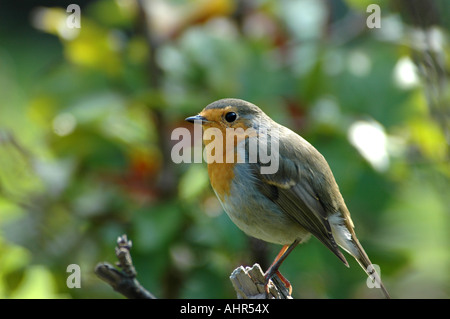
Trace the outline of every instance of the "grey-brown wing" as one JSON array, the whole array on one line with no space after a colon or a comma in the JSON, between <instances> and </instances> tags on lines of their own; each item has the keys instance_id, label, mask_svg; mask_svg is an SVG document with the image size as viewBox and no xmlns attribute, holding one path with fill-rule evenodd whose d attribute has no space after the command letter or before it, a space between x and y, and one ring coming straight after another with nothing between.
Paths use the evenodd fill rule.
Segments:
<instances>
[{"instance_id":1,"label":"grey-brown wing","mask_svg":"<svg viewBox=\"0 0 450 319\"><path fill-rule=\"evenodd\" d=\"M333 209L334 203L329 203L329 199L318 195L318 189L317 181L313 181L313 177L322 178L319 176L308 175L308 172L302 171L295 162L289 158L280 155L278 170L273 174L260 174L259 165L254 164L253 173L257 175L257 186L261 193L280 207L293 221L298 223L317 238L337 256L342 262L348 266L348 264L335 241L332 234L331 227L328 221L328 216L333 213ZM288 152L297 156L296 161L307 160L302 158L303 154L296 152ZM284 152L283 151L280 144L280 153Z\"/></svg>"}]
</instances>

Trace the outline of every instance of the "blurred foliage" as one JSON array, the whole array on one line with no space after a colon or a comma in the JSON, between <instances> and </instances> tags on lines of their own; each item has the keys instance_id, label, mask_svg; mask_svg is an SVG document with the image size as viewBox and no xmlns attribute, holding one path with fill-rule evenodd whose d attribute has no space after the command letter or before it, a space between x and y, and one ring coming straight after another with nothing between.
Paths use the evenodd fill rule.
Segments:
<instances>
[{"instance_id":1,"label":"blurred foliage","mask_svg":"<svg viewBox=\"0 0 450 319\"><path fill-rule=\"evenodd\" d=\"M205 164L174 164L170 157L170 132L177 127L193 128L182 120L199 112L206 104L223 97L244 98L258 105L273 118L300 133L324 154L331 166L352 215L359 238L374 263L380 265L382 278L394 298L446 298L450 297L449 209L450 205L449 120L450 91L448 82L450 5L447 1L422 1L424 11L414 17L409 9L416 1L216 0L162 1L109 0L77 1L81 8L81 29L70 29L66 26L68 1L38 1L2 2L0 19L0 298L121 298L92 273L97 261L114 261L115 238L125 232L133 242L132 254L141 284L160 298L235 298L228 276L235 267L260 262L265 268L280 248L249 239L225 216L209 185ZM367 288L365 274L352 259L348 270L314 238L294 251L280 269L293 285L295 298L318 298L381 297L380 292ZM367 4L380 4L382 23L380 30L366 28ZM68 264L81 266L81 289L69 289L66 285Z\"/></svg>"}]
</instances>

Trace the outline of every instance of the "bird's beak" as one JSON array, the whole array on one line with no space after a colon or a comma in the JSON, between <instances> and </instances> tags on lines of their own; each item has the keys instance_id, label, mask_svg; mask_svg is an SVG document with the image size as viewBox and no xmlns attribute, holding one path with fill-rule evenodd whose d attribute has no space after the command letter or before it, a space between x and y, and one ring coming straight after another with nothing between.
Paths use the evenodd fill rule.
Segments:
<instances>
[{"instance_id":1,"label":"bird's beak","mask_svg":"<svg viewBox=\"0 0 450 319\"><path fill-rule=\"evenodd\" d=\"M208 122L208 121L204 116L198 115L194 115L196 116L192 116L185 119L187 121L193 123L195 123L195 121L200 121L202 123Z\"/></svg>"}]
</instances>

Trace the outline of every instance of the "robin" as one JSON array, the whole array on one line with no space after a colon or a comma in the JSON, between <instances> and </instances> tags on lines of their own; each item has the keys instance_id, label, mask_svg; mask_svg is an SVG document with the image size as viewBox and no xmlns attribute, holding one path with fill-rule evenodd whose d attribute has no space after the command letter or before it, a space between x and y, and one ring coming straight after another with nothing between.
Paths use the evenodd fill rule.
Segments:
<instances>
[{"instance_id":1,"label":"robin","mask_svg":"<svg viewBox=\"0 0 450 319\"><path fill-rule=\"evenodd\" d=\"M339 247L343 249L355 258L370 278L378 284L387 299L389 294L356 236L350 215L327 161L309 142L289 129L275 122L254 104L238 99L221 99L208 105L196 116L188 117L186 121L202 124L205 149L209 143L221 141L216 135L214 139L207 132L209 128L223 134L223 153L219 151L216 143L215 152L206 153L206 159L211 186L229 217L244 233L267 242L283 245L283 247L265 274L265 290L272 276L277 275L291 292L291 286L278 270L282 262L297 245L306 241L312 234L330 250L348 267L348 263ZM251 141L260 142L258 153L262 147L277 146L272 156L277 156L277 167L272 172L264 173L262 169L264 165L259 157L251 159ZM232 138L225 138L230 130L238 131ZM234 156L226 156L231 152Z\"/></svg>"}]
</instances>

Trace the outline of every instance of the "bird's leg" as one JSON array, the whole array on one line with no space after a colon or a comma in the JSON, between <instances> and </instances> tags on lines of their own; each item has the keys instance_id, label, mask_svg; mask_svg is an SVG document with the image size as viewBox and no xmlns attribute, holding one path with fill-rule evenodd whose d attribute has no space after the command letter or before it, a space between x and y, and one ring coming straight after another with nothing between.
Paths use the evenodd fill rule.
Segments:
<instances>
[{"instance_id":1,"label":"bird's leg","mask_svg":"<svg viewBox=\"0 0 450 319\"><path fill-rule=\"evenodd\" d=\"M278 270L280 266L285 259L294 248L298 245L299 241L295 240L291 245L285 245L278 254L277 256L271 265L266 272L264 276L265 276L265 286L264 286L267 296L269 293L268 284L271 278L276 274L289 290L290 295L292 291L292 287L287 279L283 276L281 274Z\"/></svg>"}]
</instances>

